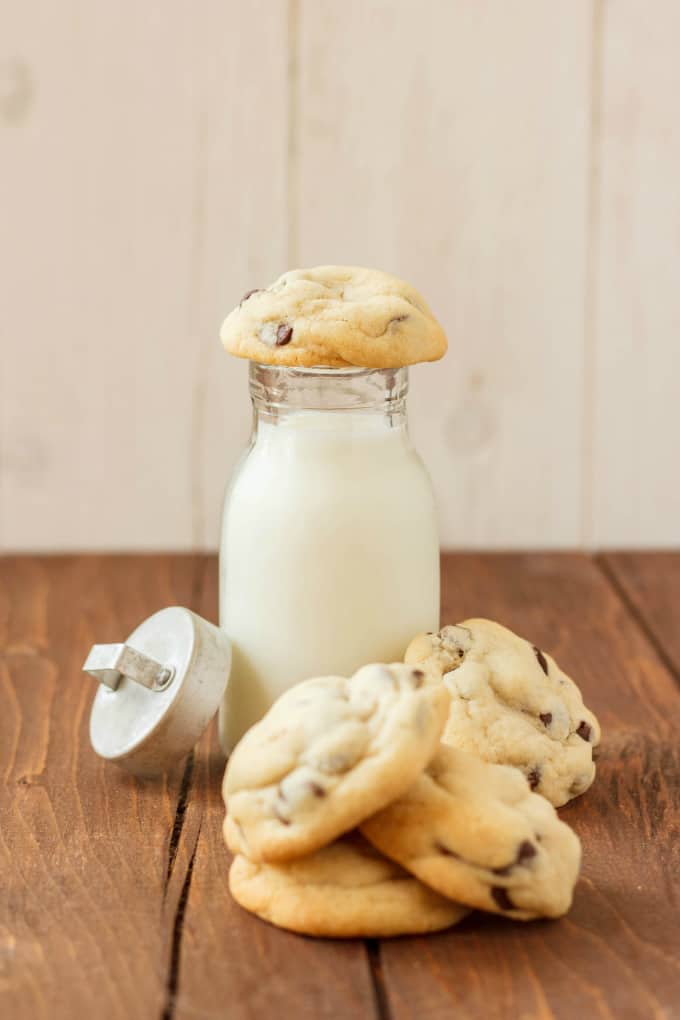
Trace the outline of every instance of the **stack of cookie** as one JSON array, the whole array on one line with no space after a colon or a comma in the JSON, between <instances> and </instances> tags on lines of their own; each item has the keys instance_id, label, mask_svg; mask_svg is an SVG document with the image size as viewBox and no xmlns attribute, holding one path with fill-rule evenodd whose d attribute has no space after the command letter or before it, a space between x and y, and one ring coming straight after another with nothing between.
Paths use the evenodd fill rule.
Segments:
<instances>
[{"instance_id":1,"label":"stack of cookie","mask_svg":"<svg viewBox=\"0 0 680 1020\"><path fill-rule=\"evenodd\" d=\"M477 620L413 639L404 664L364 666L352 678L330 677L308 680L287 691L241 741L229 761L224 781L225 839L234 856L229 878L232 895L241 906L278 926L303 933L331 937L373 937L427 932L449 927L475 908L523 920L558 916L568 910L580 865L580 841L545 797L559 804L588 786L593 779L592 748L600 736L596 719L584 707L579 691L549 657L495 623Z\"/></svg>"}]
</instances>

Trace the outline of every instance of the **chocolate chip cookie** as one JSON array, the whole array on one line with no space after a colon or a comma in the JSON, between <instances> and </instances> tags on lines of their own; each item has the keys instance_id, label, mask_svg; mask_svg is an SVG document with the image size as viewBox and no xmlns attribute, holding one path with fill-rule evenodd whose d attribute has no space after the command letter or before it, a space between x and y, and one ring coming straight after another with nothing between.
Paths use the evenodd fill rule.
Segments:
<instances>
[{"instance_id":1,"label":"chocolate chip cookie","mask_svg":"<svg viewBox=\"0 0 680 1020\"><path fill-rule=\"evenodd\" d=\"M250 290L223 323L220 336L228 353L265 364L296 366L365 367L379 368L398 367L441 358L447 349L446 335L421 295L409 284L387 273L372 269L342 266L321 266L316 268L289 271L269 286Z\"/></svg>"},{"instance_id":2,"label":"chocolate chip cookie","mask_svg":"<svg viewBox=\"0 0 680 1020\"><path fill-rule=\"evenodd\" d=\"M360 825L361 831L378 849L441 894L463 904L522 920L563 915L569 908L580 865L580 842L571 829L559 820L553 807L542 797L532 793L523 775L515 768L490 764L462 751L443 745L408 792Z\"/></svg>"},{"instance_id":3,"label":"chocolate chip cookie","mask_svg":"<svg viewBox=\"0 0 680 1020\"><path fill-rule=\"evenodd\" d=\"M467 909L431 890L394 862L382 856L356 832L308 856L287 862L272 864L255 863L243 856L237 856L231 865L229 883L232 896L242 907L277 926L304 934L326 937L381 937L430 932L446 928L458 922L468 913Z\"/></svg>"},{"instance_id":4,"label":"chocolate chip cookie","mask_svg":"<svg viewBox=\"0 0 680 1020\"><path fill-rule=\"evenodd\" d=\"M256 861L281 861L303 856L327 844L408 789L435 752L448 713L449 695L446 686L419 668L400 664L363 666L352 678L328 677L304 681L284 693L261 721L246 733L229 760L224 779L223 792L228 814L224 833L232 850Z\"/></svg>"},{"instance_id":5,"label":"chocolate chip cookie","mask_svg":"<svg viewBox=\"0 0 680 1020\"><path fill-rule=\"evenodd\" d=\"M514 765L523 771L533 789L558 807L587 790L596 775L592 751L600 741L600 726L595 716L585 707L578 687L560 668L549 654L497 623L482 619L470 619L459 625L444 627L439 633L418 635L411 643L405 657L407 662L442 674L452 696L449 717L442 740L491 762Z\"/></svg>"}]
</instances>

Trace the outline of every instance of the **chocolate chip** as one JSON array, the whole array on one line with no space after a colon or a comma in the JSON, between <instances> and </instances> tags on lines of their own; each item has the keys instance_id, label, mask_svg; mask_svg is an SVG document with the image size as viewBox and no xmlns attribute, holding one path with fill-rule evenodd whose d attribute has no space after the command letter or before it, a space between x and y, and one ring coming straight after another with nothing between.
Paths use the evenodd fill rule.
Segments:
<instances>
[{"instance_id":1,"label":"chocolate chip","mask_svg":"<svg viewBox=\"0 0 680 1020\"><path fill-rule=\"evenodd\" d=\"M535 790L538 786L540 782L541 778L541 772L540 767L537 765L531 769L527 775L527 777L531 790Z\"/></svg>"},{"instance_id":2,"label":"chocolate chip","mask_svg":"<svg viewBox=\"0 0 680 1020\"><path fill-rule=\"evenodd\" d=\"M443 855L451 857L456 859L460 859L460 855L453 851L448 847L444 844L438 841L435 841L434 846L437 851Z\"/></svg>"},{"instance_id":3,"label":"chocolate chip","mask_svg":"<svg viewBox=\"0 0 680 1020\"><path fill-rule=\"evenodd\" d=\"M550 725L552 721L552 713L544 713L539 715L540 720L546 727Z\"/></svg>"},{"instance_id":4,"label":"chocolate chip","mask_svg":"<svg viewBox=\"0 0 680 1020\"><path fill-rule=\"evenodd\" d=\"M508 865L496 868L490 869L492 873L501 876L505 876L509 875L512 870L514 866L514 862Z\"/></svg>"},{"instance_id":5,"label":"chocolate chip","mask_svg":"<svg viewBox=\"0 0 680 1020\"><path fill-rule=\"evenodd\" d=\"M293 327L285 323L282 323L278 325L276 332L276 346L282 346L286 345L291 341L293 334Z\"/></svg>"},{"instance_id":6,"label":"chocolate chip","mask_svg":"<svg viewBox=\"0 0 680 1020\"><path fill-rule=\"evenodd\" d=\"M537 855L537 849L530 841L526 840L520 844L518 851L516 862L519 865L532 858Z\"/></svg>"},{"instance_id":7,"label":"chocolate chip","mask_svg":"<svg viewBox=\"0 0 680 1020\"><path fill-rule=\"evenodd\" d=\"M417 688L421 688L425 675L424 671L419 669L413 670L411 675L414 681L414 686Z\"/></svg>"},{"instance_id":8,"label":"chocolate chip","mask_svg":"<svg viewBox=\"0 0 680 1020\"><path fill-rule=\"evenodd\" d=\"M589 742L592 731L591 726L585 721L581 721L576 731L577 735L581 737L584 741Z\"/></svg>"},{"instance_id":9,"label":"chocolate chip","mask_svg":"<svg viewBox=\"0 0 680 1020\"><path fill-rule=\"evenodd\" d=\"M273 813L282 824L287 825L291 824L290 820L283 812L286 808L282 808L281 804L285 805L288 801L280 783L277 788L277 799L274 803Z\"/></svg>"},{"instance_id":10,"label":"chocolate chip","mask_svg":"<svg viewBox=\"0 0 680 1020\"><path fill-rule=\"evenodd\" d=\"M291 823L290 819L283 815L277 803L275 801L274 808L274 813L276 817L282 824L286 825L290 825Z\"/></svg>"},{"instance_id":11,"label":"chocolate chip","mask_svg":"<svg viewBox=\"0 0 680 1020\"><path fill-rule=\"evenodd\" d=\"M515 860L508 865L491 869L492 873L501 876L506 876L518 865L520 865L532 858L537 854L537 849L530 841L526 840L520 844Z\"/></svg>"},{"instance_id":12,"label":"chocolate chip","mask_svg":"<svg viewBox=\"0 0 680 1020\"><path fill-rule=\"evenodd\" d=\"M540 665L546 675L549 673L549 669L547 661L543 653L537 646L533 646L533 650Z\"/></svg>"},{"instance_id":13,"label":"chocolate chip","mask_svg":"<svg viewBox=\"0 0 680 1020\"><path fill-rule=\"evenodd\" d=\"M316 796L320 798L326 796L326 790L319 784L313 781L309 781L309 787L312 793Z\"/></svg>"},{"instance_id":14,"label":"chocolate chip","mask_svg":"<svg viewBox=\"0 0 680 1020\"><path fill-rule=\"evenodd\" d=\"M247 301L250 297L256 293L262 292L264 290L261 288L255 288L248 291L242 298L240 304L241 305Z\"/></svg>"},{"instance_id":15,"label":"chocolate chip","mask_svg":"<svg viewBox=\"0 0 680 1020\"><path fill-rule=\"evenodd\" d=\"M515 906L510 898L506 889L502 887L492 887L490 891L492 898L501 910L509 911L515 909Z\"/></svg>"}]
</instances>

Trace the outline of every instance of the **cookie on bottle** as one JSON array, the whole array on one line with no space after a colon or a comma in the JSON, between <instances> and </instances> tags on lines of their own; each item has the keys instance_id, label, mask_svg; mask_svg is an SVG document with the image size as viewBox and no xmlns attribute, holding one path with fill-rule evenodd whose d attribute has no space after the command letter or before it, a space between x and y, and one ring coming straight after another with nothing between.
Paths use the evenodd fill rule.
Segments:
<instances>
[{"instance_id":1,"label":"cookie on bottle","mask_svg":"<svg viewBox=\"0 0 680 1020\"><path fill-rule=\"evenodd\" d=\"M421 294L408 283L380 270L347 266L320 266L287 272L269 286L251 289L224 321L220 334L225 349L231 354L266 364L306 367L320 366L341 367L395 368L441 358L447 350L446 336Z\"/></svg>"}]
</instances>

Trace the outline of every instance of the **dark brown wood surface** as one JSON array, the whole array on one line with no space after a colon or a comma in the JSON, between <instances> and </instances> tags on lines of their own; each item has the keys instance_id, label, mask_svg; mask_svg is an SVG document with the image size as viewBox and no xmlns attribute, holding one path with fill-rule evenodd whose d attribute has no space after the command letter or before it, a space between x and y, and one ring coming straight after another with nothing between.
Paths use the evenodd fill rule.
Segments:
<instances>
[{"instance_id":1,"label":"dark brown wood surface","mask_svg":"<svg viewBox=\"0 0 680 1020\"><path fill-rule=\"evenodd\" d=\"M397 1020L447 1017L454 1001L456 1017L598 1017L667 1017L680 1015L680 946L677 926L680 886L680 699L672 678L597 564L581 556L530 555L514 556L458 557L447 561L443 594L443 618L450 621L483 614L499 619L553 653L563 667L580 682L587 702L601 720L604 732L596 782L588 793L559 812L583 839L584 869L571 912L565 920L517 925L502 919L473 917L456 930L427 939L405 939L380 947L391 1015Z\"/></svg>"},{"instance_id":2,"label":"dark brown wood surface","mask_svg":"<svg viewBox=\"0 0 680 1020\"><path fill-rule=\"evenodd\" d=\"M676 677L680 679L680 552L668 553L642 553L608 554L600 557L599 561L631 612L656 648L659 655Z\"/></svg>"},{"instance_id":3,"label":"dark brown wood surface","mask_svg":"<svg viewBox=\"0 0 680 1020\"><path fill-rule=\"evenodd\" d=\"M494 616L551 651L581 685L587 700L603 721L604 736L594 788L560 812L582 837L585 863L573 910L561 921L518 924L476 914L448 933L376 943L319 941L281 932L249 916L231 901L225 884L229 858L222 842L221 760L213 727L186 763L161 783L140 782L99 761L89 747L88 718L93 690L79 668L91 643L123 639L144 616L169 603L186 604L212 619L216 614L216 562L196 557L0 558L0 1016L20 1020L44 1017L261 1018L270 1016L439 1020L445 1018L680 1018L680 696L680 555L644 553L591 557L575 555L454 555L443 559L443 621L474 615Z\"/></svg>"},{"instance_id":4,"label":"dark brown wood surface","mask_svg":"<svg viewBox=\"0 0 680 1020\"><path fill-rule=\"evenodd\" d=\"M143 783L98 759L90 749L88 733L89 710L94 688L80 670L91 643L122 640L141 620L162 605L193 602L197 575L196 561L179 557L66 558L0 560L0 822L0 1016L9 1020L91 1017L129 1018L160 1016L165 1004L169 962L165 912L175 913L165 900L171 841L183 770L159 783Z\"/></svg>"}]
</instances>

